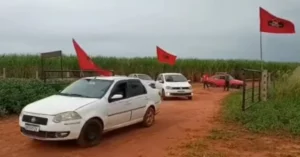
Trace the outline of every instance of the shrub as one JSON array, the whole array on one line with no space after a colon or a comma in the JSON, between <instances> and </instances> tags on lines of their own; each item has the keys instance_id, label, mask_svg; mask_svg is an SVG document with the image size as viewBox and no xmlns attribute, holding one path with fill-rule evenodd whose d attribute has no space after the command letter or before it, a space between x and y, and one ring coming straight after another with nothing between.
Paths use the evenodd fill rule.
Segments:
<instances>
[{"instance_id":1,"label":"shrub","mask_svg":"<svg viewBox=\"0 0 300 157\"><path fill-rule=\"evenodd\" d=\"M3 79L1 80L0 81L0 116L1 116L9 114L16 114L20 113L20 112L24 106L35 101L40 99L51 95L57 92L63 88L67 84L59 84L58 82L55 84L45 84L41 81L33 79Z\"/></svg>"},{"instance_id":2,"label":"shrub","mask_svg":"<svg viewBox=\"0 0 300 157\"><path fill-rule=\"evenodd\" d=\"M294 73L290 75L281 75L282 77L275 81L275 86L271 89L270 97L267 102L262 102L255 104L244 112L242 112L241 107L242 98L240 92L234 93L225 99L224 104L223 114L226 120L231 121L237 122L243 125L249 129L256 132L273 131L287 131L295 135L300 135L300 99L299 95L300 91L300 69L296 69Z\"/></svg>"}]
</instances>

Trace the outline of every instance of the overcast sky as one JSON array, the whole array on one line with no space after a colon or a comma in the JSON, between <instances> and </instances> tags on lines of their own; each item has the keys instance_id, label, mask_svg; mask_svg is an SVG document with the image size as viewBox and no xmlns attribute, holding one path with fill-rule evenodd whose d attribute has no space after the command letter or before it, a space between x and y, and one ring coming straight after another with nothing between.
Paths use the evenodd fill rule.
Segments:
<instances>
[{"instance_id":1,"label":"overcast sky","mask_svg":"<svg viewBox=\"0 0 300 157\"><path fill-rule=\"evenodd\" d=\"M259 6L278 16L293 21L296 27L296 35L281 35L263 34L263 60L284 61L300 61L300 29L300 0L0 0L0 53L35 53L62 49L65 54L75 54L72 42L73 37L91 57L97 55L131 57L155 56L155 49L157 45L181 58L207 58L234 59L238 58L247 59L259 59Z\"/></svg>"}]
</instances>

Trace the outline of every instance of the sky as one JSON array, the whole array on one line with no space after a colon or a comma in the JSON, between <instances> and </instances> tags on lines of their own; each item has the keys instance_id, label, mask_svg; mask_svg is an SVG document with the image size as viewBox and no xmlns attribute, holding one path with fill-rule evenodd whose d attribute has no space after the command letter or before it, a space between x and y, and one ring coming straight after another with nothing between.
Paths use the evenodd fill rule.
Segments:
<instances>
[{"instance_id":1,"label":"sky","mask_svg":"<svg viewBox=\"0 0 300 157\"><path fill-rule=\"evenodd\" d=\"M300 15L300 0L175 0L52 0L11 0L7 1L1 0L0 5L0 54L10 54L14 53L23 54L36 54L56 50L62 50L64 54L76 54L72 42L73 37L90 56L142 57L149 56L156 56L156 46L159 46L169 52L176 55L180 58L225 59L260 59L259 6L277 16L294 22L296 29L296 34L290 35L262 34L263 60L268 61L285 61L300 62Z\"/></svg>"}]
</instances>

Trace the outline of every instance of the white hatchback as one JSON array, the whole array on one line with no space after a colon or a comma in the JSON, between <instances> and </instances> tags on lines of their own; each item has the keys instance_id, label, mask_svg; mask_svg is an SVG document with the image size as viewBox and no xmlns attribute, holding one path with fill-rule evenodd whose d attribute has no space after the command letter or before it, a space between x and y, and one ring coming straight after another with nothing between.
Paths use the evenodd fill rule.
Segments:
<instances>
[{"instance_id":1,"label":"white hatchback","mask_svg":"<svg viewBox=\"0 0 300 157\"><path fill-rule=\"evenodd\" d=\"M138 79L125 77L89 77L80 79L74 82L57 94L45 98L32 103L24 107L19 117L19 123L22 134L28 137L39 140L50 140L54 141L61 140L72 140L76 139L79 145L85 147L95 145L99 143L102 133L134 124L140 123L146 127L150 127L155 122L155 116L158 112L161 101L159 94L152 88Z\"/></svg>"},{"instance_id":2,"label":"white hatchback","mask_svg":"<svg viewBox=\"0 0 300 157\"><path fill-rule=\"evenodd\" d=\"M191 84L190 85L189 80L187 80L185 76L180 73L162 73L158 75L155 85L163 99L164 99L167 97L186 97L191 100L193 96L193 92Z\"/></svg>"}]
</instances>

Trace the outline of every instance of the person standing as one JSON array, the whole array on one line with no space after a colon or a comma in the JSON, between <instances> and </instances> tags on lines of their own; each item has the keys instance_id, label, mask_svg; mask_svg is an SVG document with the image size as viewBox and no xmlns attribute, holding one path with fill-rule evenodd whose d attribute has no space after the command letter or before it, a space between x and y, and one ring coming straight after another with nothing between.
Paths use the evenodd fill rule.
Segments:
<instances>
[{"instance_id":1,"label":"person standing","mask_svg":"<svg viewBox=\"0 0 300 157\"><path fill-rule=\"evenodd\" d=\"M229 75L227 74L225 75L225 79L224 92L225 90L229 91L230 82Z\"/></svg>"},{"instance_id":2,"label":"person standing","mask_svg":"<svg viewBox=\"0 0 300 157\"><path fill-rule=\"evenodd\" d=\"M114 70L110 70L111 72L111 76L115 76L115 74Z\"/></svg>"},{"instance_id":3,"label":"person standing","mask_svg":"<svg viewBox=\"0 0 300 157\"><path fill-rule=\"evenodd\" d=\"M207 80L208 80L208 75L206 74L204 74L202 80L203 78L203 83L204 87L203 85L204 89L206 88L209 88Z\"/></svg>"}]
</instances>

